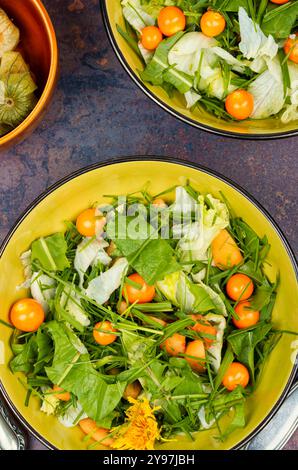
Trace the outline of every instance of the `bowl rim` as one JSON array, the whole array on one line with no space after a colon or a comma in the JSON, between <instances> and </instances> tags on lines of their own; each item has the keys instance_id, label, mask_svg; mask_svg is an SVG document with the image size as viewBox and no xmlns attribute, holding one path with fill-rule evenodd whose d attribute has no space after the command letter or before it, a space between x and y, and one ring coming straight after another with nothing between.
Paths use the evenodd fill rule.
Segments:
<instances>
[{"instance_id":1,"label":"bowl rim","mask_svg":"<svg viewBox=\"0 0 298 470\"><path fill-rule=\"evenodd\" d=\"M257 141L268 140L272 140L293 137L298 135L298 128L297 130L281 132L275 132L271 134L247 134L217 129L217 128L203 124L193 119L187 117L178 111L175 110L174 107L167 105L150 90L146 86L134 71L128 63L120 48L113 32L107 9L107 0L102 0L100 3L104 25L111 45L120 63L130 77L141 90L153 101L160 107L177 119L198 129L217 135L244 140L253 140Z\"/></svg>"},{"instance_id":2,"label":"bowl rim","mask_svg":"<svg viewBox=\"0 0 298 470\"><path fill-rule=\"evenodd\" d=\"M298 281L298 264L293 251L283 232L268 211L247 191L229 178L216 171L194 162L187 161L177 158L161 156L140 156L137 155L133 156L124 156L105 159L99 162L86 166L71 173L63 177L44 191L30 204L26 208L8 232L0 247L0 260L3 255L8 244L12 237L23 221L36 207L41 202L56 190L76 178L93 171L106 167L119 164L143 162L158 162L178 165L194 169L209 175L225 183L234 189L252 203L257 210L261 212L276 232L285 248L295 272ZM298 371L298 361L293 366L289 379L276 403L262 421L254 428L252 432L229 450L239 450L249 443L251 439L255 436L266 426L285 400ZM22 415L10 398L0 378L0 398L3 397L8 407L13 414L20 422L30 435L33 435L35 438L49 449L54 450L58 449L40 434L37 430L32 427Z\"/></svg>"},{"instance_id":3,"label":"bowl rim","mask_svg":"<svg viewBox=\"0 0 298 470\"><path fill-rule=\"evenodd\" d=\"M29 115L14 129L0 138L0 147L8 144L12 141L16 139L26 131L30 126L40 115L48 103L54 90L57 78L58 64L58 59L59 55L56 35L54 27L50 17L46 9L41 0L31 0L31 2L39 12L46 30L49 41L51 53L51 62L48 77L42 93L37 103Z\"/></svg>"}]
</instances>

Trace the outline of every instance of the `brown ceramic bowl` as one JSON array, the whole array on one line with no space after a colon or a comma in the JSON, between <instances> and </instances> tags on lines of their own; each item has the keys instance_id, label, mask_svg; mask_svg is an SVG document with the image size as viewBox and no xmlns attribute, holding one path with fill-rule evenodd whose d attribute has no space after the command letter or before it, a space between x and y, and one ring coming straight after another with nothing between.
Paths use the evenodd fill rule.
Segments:
<instances>
[{"instance_id":1,"label":"brown ceramic bowl","mask_svg":"<svg viewBox=\"0 0 298 470\"><path fill-rule=\"evenodd\" d=\"M36 127L40 121L51 100L57 79L58 71L58 50L55 32L49 16L45 8L40 0L0 0L0 6L14 22L20 30L20 41L19 48L35 77L38 87L37 93L39 98L38 103L30 114L17 128L0 138L0 150L18 142L30 134Z\"/></svg>"}]
</instances>

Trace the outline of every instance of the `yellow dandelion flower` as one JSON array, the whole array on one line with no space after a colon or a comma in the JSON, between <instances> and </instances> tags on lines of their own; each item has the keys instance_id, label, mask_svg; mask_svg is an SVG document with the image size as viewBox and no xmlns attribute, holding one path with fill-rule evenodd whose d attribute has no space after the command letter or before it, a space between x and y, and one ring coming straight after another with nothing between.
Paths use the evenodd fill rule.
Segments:
<instances>
[{"instance_id":1,"label":"yellow dandelion flower","mask_svg":"<svg viewBox=\"0 0 298 470\"><path fill-rule=\"evenodd\" d=\"M145 398L137 400L130 397L128 400L132 404L126 412L126 422L122 425L112 430L115 441L112 446L114 449L125 450L154 450L155 441L160 438L160 431L155 417L153 413L161 407L157 407L151 408L149 401Z\"/></svg>"}]
</instances>

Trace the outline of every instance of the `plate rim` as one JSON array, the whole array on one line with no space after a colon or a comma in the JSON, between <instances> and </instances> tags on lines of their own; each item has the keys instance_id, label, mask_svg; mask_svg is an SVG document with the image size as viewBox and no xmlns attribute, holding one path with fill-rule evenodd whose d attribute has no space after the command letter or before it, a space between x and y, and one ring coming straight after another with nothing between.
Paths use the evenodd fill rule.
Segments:
<instances>
[{"instance_id":1,"label":"plate rim","mask_svg":"<svg viewBox=\"0 0 298 470\"><path fill-rule=\"evenodd\" d=\"M143 82L129 65L120 48L113 33L110 20L106 6L107 0L102 0L100 3L104 26L110 43L120 63L126 72L137 86L140 88L143 93L162 109L177 119L193 127L215 135L217 135L235 139L243 140L262 141L283 139L298 136L298 129L291 131L281 132L277 132L270 134L245 134L222 130L217 129L214 127L203 124L193 119L186 117L178 111L177 111L172 107L166 104L147 88Z\"/></svg>"},{"instance_id":2,"label":"plate rim","mask_svg":"<svg viewBox=\"0 0 298 470\"><path fill-rule=\"evenodd\" d=\"M227 184L238 192L250 202L259 210L268 221L276 232L288 254L298 281L298 266L296 258L292 249L283 232L275 220L263 206L247 191L228 177L203 165L173 157L164 156L142 155L136 155L134 156L122 156L114 158L108 158L76 170L60 179L44 191L30 203L15 222L8 232L0 246L0 259L1 259L10 240L23 221L36 207L41 202L56 190L72 180L95 170L109 166L126 163L149 162L151 161L179 165L191 168L207 174ZM239 450L245 446L258 432L262 430L276 413L286 398L298 371L298 364L297 360L293 367L289 378L279 398L268 414L265 417L247 436L228 450ZM0 397L2 395L9 409L20 422L27 431L50 450L58 450L58 448L52 444L30 425L17 408L10 398L0 378Z\"/></svg>"}]
</instances>

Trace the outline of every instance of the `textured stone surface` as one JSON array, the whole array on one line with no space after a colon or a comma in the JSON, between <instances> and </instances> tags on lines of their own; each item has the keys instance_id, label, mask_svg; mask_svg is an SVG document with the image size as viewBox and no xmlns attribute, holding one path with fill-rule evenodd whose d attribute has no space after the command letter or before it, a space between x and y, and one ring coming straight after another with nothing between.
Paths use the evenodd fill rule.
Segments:
<instances>
[{"instance_id":1,"label":"textured stone surface","mask_svg":"<svg viewBox=\"0 0 298 470\"><path fill-rule=\"evenodd\" d=\"M197 130L176 120L149 100L134 84L122 68L114 54L106 36L99 10L99 0L44 0L57 31L61 57L61 77L51 108L44 121L31 137L19 145L0 155L0 241L4 237L27 205L44 190L63 176L86 165L122 155L160 155L175 156L205 165L229 177L251 193L272 215L279 224L296 252L298 247L295 235L297 219L297 138L267 142L255 142L227 139ZM298 449L298 433L286 447ZM30 445L34 448L41 448L33 438Z\"/></svg>"}]
</instances>

